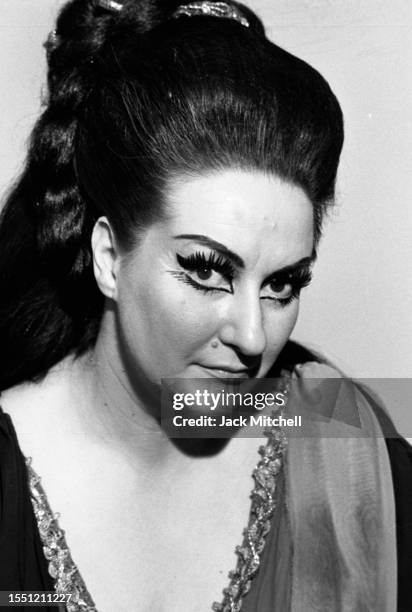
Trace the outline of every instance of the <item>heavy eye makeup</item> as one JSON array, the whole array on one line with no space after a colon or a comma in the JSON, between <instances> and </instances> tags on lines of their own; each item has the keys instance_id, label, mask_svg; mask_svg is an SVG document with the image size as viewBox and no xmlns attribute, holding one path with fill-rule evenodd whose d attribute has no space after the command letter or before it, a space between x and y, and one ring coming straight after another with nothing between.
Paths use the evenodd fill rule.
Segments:
<instances>
[{"instance_id":1,"label":"heavy eye makeup","mask_svg":"<svg viewBox=\"0 0 412 612\"><path fill-rule=\"evenodd\" d=\"M233 282L237 277L239 273L231 261L222 255L212 251L207 254L198 251L186 257L176 253L176 260L182 270L168 271L179 280L204 293L214 293L219 292L234 293ZM280 271L270 276L263 284L261 299L270 300L281 306L286 306L299 297L300 291L310 283L312 276L309 263L290 268L286 271Z\"/></svg>"},{"instance_id":2,"label":"heavy eye makeup","mask_svg":"<svg viewBox=\"0 0 412 612\"><path fill-rule=\"evenodd\" d=\"M310 284L312 277L311 268L307 265L299 266L292 270L287 272L280 272L273 275L265 283L263 289L264 294L260 298L277 302L282 306L286 306L298 298L302 289Z\"/></svg>"},{"instance_id":3,"label":"heavy eye makeup","mask_svg":"<svg viewBox=\"0 0 412 612\"><path fill-rule=\"evenodd\" d=\"M207 255L203 252L198 251L186 257L176 253L176 259L178 264L186 272L172 271L173 275L178 279L205 293L221 291L222 292L233 293L233 280L236 274L235 269L231 261L222 255L212 251Z\"/></svg>"}]
</instances>

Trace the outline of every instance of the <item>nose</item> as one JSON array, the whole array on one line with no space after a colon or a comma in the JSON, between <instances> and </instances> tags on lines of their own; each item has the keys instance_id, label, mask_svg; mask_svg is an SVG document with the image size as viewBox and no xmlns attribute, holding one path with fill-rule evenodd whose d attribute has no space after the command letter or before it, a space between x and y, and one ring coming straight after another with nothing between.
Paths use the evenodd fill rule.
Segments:
<instances>
[{"instance_id":1,"label":"nose","mask_svg":"<svg viewBox=\"0 0 412 612\"><path fill-rule=\"evenodd\" d=\"M255 356L262 354L266 347L267 339L264 324L264 314L262 310L262 303L258 295L252 289L247 293L239 294L231 303L229 309L226 313L220 329L220 339L223 344L231 345L244 355Z\"/></svg>"}]
</instances>

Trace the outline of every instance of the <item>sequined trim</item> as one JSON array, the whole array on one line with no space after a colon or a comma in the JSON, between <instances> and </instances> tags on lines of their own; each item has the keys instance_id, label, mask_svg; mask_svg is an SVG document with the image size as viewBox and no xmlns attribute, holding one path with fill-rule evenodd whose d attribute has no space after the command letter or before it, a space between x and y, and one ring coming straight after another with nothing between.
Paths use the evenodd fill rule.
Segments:
<instances>
[{"instance_id":1,"label":"sequined trim","mask_svg":"<svg viewBox=\"0 0 412 612\"><path fill-rule=\"evenodd\" d=\"M271 520L276 507L275 496L277 480L283 466L283 458L288 443L281 427L269 427L264 432L268 439L267 444L259 447L261 458L253 472L254 486L251 495L251 506L248 527L243 531L244 539L242 545L235 548L238 559L236 569L229 572L230 584L223 591L224 597L222 603L214 602L211 609L215 612L240 612L244 598L250 590L252 581L260 566L260 560L271 525ZM67 612L98 612L81 575L71 556L64 534L58 523L59 514L52 512L45 492L40 482L40 478L33 469L31 456L26 461L31 499L45 557L48 562L48 570L55 583L55 591L60 594L71 594L71 600L66 606ZM283 394L287 397L289 389L288 379ZM274 410L271 416L280 416Z\"/></svg>"},{"instance_id":2,"label":"sequined trim","mask_svg":"<svg viewBox=\"0 0 412 612\"><path fill-rule=\"evenodd\" d=\"M26 461L32 505L37 523L45 557L48 562L48 572L55 582L54 587L57 594L71 594L71 601L65 605L68 612L98 612L78 569L72 559L65 537L64 532L58 525L59 513L54 514L51 509L39 477L31 466L32 459L28 457Z\"/></svg>"},{"instance_id":3,"label":"sequined trim","mask_svg":"<svg viewBox=\"0 0 412 612\"><path fill-rule=\"evenodd\" d=\"M266 429L264 433L268 438L267 444L259 447L259 452L262 457L253 473L255 485L251 495L252 500L248 527L244 531L244 540L242 546L237 547L238 562L235 570L229 572L230 583L228 587L223 590L224 597L222 603L214 602L211 609L215 612L237 612L241 610L244 598L250 590L252 581L260 566L260 560L271 525L271 520L276 506L275 495L277 480L283 466L283 458L287 445L287 439L281 427L272 427ZM279 413L273 411L271 417L278 417ZM289 387L287 386L283 393L287 395Z\"/></svg>"}]
</instances>

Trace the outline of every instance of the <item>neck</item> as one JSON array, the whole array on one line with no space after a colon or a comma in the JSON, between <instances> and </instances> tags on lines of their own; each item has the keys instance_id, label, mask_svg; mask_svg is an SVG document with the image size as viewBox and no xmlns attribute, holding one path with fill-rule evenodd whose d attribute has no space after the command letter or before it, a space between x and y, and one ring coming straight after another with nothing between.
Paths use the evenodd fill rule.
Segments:
<instances>
[{"instance_id":1,"label":"neck","mask_svg":"<svg viewBox=\"0 0 412 612\"><path fill-rule=\"evenodd\" d=\"M95 347L86 355L75 362L76 376L80 382L77 386L79 416L87 430L104 443L120 447L135 456L140 456L140 460L155 461L170 460L170 455L176 452L175 447L163 432L158 423L159 405L158 395L153 387L142 377L131 378L126 360L122 353L116 330L115 316L113 310L106 310L103 317L98 338Z\"/></svg>"}]
</instances>

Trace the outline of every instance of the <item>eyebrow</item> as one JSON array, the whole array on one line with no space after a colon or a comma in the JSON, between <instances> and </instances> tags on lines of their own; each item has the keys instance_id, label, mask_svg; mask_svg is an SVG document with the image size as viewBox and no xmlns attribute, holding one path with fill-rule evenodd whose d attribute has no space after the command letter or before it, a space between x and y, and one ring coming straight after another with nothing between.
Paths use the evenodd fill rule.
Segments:
<instances>
[{"instance_id":1,"label":"eyebrow","mask_svg":"<svg viewBox=\"0 0 412 612\"><path fill-rule=\"evenodd\" d=\"M229 258L238 268L245 269L245 264L242 258L222 244L205 235L193 234L182 234L173 236L174 239L183 240L191 240L215 250ZM298 268L310 266L315 260L317 256L315 247L312 252L311 256L305 257L295 262L277 270L277 271L270 275L271 277L282 274L286 274L295 270Z\"/></svg>"}]
</instances>

